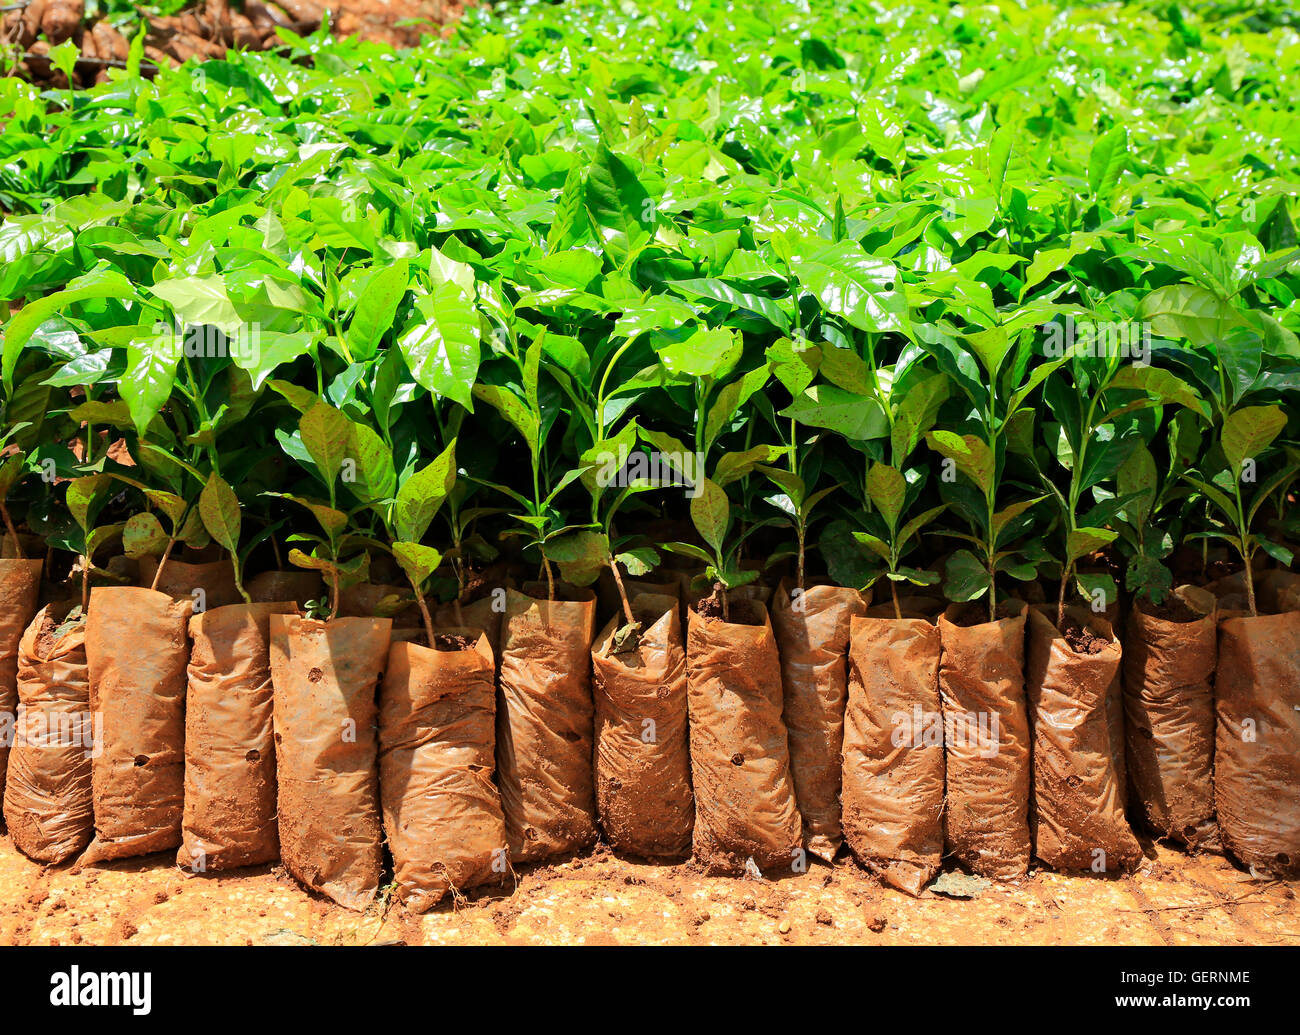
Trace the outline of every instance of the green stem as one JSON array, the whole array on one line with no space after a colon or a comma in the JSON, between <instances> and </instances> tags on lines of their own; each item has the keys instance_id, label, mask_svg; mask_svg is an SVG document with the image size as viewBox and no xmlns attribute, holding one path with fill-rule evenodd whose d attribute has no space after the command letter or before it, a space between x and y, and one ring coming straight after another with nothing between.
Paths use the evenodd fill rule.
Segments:
<instances>
[{"instance_id":1,"label":"green stem","mask_svg":"<svg viewBox=\"0 0 1300 1035\"><path fill-rule=\"evenodd\" d=\"M801 591L805 589L805 560L806 552L805 548L806 534L806 529L801 521L797 526L798 553L797 558L797 584Z\"/></svg>"},{"instance_id":2,"label":"green stem","mask_svg":"<svg viewBox=\"0 0 1300 1035\"><path fill-rule=\"evenodd\" d=\"M608 380L614 368L619 360L632 344L634 339L630 338L616 350L607 363L603 372L596 396L596 422L600 440L604 440L604 408L605 394Z\"/></svg>"},{"instance_id":3,"label":"green stem","mask_svg":"<svg viewBox=\"0 0 1300 1035\"><path fill-rule=\"evenodd\" d=\"M1250 614L1255 617L1258 613L1256 603L1252 564L1253 550L1247 550L1246 544L1249 534L1248 523L1240 490L1240 471L1234 479L1234 495L1237 506L1239 552L1244 564L1244 577Z\"/></svg>"}]
</instances>

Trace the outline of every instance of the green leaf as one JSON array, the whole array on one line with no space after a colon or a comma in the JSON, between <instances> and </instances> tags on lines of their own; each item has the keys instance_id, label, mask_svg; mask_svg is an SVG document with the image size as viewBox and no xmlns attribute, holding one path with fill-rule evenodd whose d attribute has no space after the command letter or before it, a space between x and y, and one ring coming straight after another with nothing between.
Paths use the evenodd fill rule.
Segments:
<instances>
[{"instance_id":1,"label":"green leaf","mask_svg":"<svg viewBox=\"0 0 1300 1035\"><path fill-rule=\"evenodd\" d=\"M891 432L892 459L895 465L901 465L919 443L921 436L933 426L941 406L949 396L950 389L948 377L940 372L913 384L898 406Z\"/></svg>"},{"instance_id":2,"label":"green leaf","mask_svg":"<svg viewBox=\"0 0 1300 1035\"><path fill-rule=\"evenodd\" d=\"M1116 537L1116 531L1100 528L1082 527L1069 531L1066 544L1067 563L1072 563L1080 558L1089 554L1114 541Z\"/></svg>"},{"instance_id":3,"label":"green leaf","mask_svg":"<svg viewBox=\"0 0 1300 1035\"><path fill-rule=\"evenodd\" d=\"M615 560L627 570L629 574L635 577L641 577L649 574L660 562L660 557L657 551L650 547L637 547L617 553Z\"/></svg>"},{"instance_id":4,"label":"green leaf","mask_svg":"<svg viewBox=\"0 0 1300 1035\"><path fill-rule=\"evenodd\" d=\"M144 436L149 425L171 398L182 347L181 336L169 332L132 339L127 349L127 369L118 387L138 434Z\"/></svg>"},{"instance_id":5,"label":"green leaf","mask_svg":"<svg viewBox=\"0 0 1300 1035\"><path fill-rule=\"evenodd\" d=\"M890 425L887 417L876 400L849 393L832 385L821 384L810 387L781 412L781 416L793 419L808 426L823 428L836 432L855 442L885 437L890 434Z\"/></svg>"},{"instance_id":6,"label":"green leaf","mask_svg":"<svg viewBox=\"0 0 1300 1035\"><path fill-rule=\"evenodd\" d=\"M684 340L667 344L659 352L660 359L669 373L693 377L719 377L730 371L736 364L741 356L742 346L738 336L729 328L701 328Z\"/></svg>"},{"instance_id":7,"label":"green leaf","mask_svg":"<svg viewBox=\"0 0 1300 1035\"><path fill-rule=\"evenodd\" d=\"M417 543L422 539L438 510L456 483L455 439L439 456L409 477L398 490L393 513L394 527L399 539Z\"/></svg>"},{"instance_id":8,"label":"green leaf","mask_svg":"<svg viewBox=\"0 0 1300 1035\"><path fill-rule=\"evenodd\" d=\"M1116 487L1118 495L1134 497L1124 507L1124 512L1133 524L1140 527L1146 523L1151 514L1158 484L1158 475L1154 457L1144 444L1138 444L1117 470Z\"/></svg>"},{"instance_id":9,"label":"green leaf","mask_svg":"<svg viewBox=\"0 0 1300 1035\"><path fill-rule=\"evenodd\" d=\"M170 539L155 516L149 513L139 513L128 518L122 529L122 537L123 551L127 557L135 559L145 556L160 556L165 550Z\"/></svg>"},{"instance_id":10,"label":"green leaf","mask_svg":"<svg viewBox=\"0 0 1300 1035\"><path fill-rule=\"evenodd\" d=\"M1007 525L1012 521L1046 498L1045 494L1032 498L1018 501L995 513L992 520L992 535L995 545Z\"/></svg>"},{"instance_id":11,"label":"green leaf","mask_svg":"<svg viewBox=\"0 0 1300 1035\"><path fill-rule=\"evenodd\" d=\"M989 574L986 568L974 554L968 550L963 549L955 552L949 557L945 567L944 594L953 602L964 602L977 599L985 594L989 588Z\"/></svg>"},{"instance_id":12,"label":"green leaf","mask_svg":"<svg viewBox=\"0 0 1300 1035\"><path fill-rule=\"evenodd\" d=\"M400 302L406 292L409 276L409 263L405 260L399 260L374 272L359 298L347 334L351 354L358 359L369 359L377 354L380 341L392 325Z\"/></svg>"},{"instance_id":13,"label":"green leaf","mask_svg":"<svg viewBox=\"0 0 1300 1035\"><path fill-rule=\"evenodd\" d=\"M392 454L384 440L369 426L349 420L349 435L347 447L347 455L342 473L342 480L360 501L378 506L393 497L396 487L396 474Z\"/></svg>"},{"instance_id":14,"label":"green leaf","mask_svg":"<svg viewBox=\"0 0 1300 1035\"><path fill-rule=\"evenodd\" d=\"M769 367L765 364L748 372L739 379L725 386L718 394L716 402L709 412L706 420L703 446L703 450L707 453L728 422L735 416L754 394L766 384L769 378Z\"/></svg>"},{"instance_id":15,"label":"green leaf","mask_svg":"<svg viewBox=\"0 0 1300 1035\"><path fill-rule=\"evenodd\" d=\"M827 523L817 544L832 579L841 586L863 589L870 585L879 577L881 566L870 556L869 549L856 538L856 534L845 520L837 520Z\"/></svg>"},{"instance_id":16,"label":"green leaf","mask_svg":"<svg viewBox=\"0 0 1300 1035\"><path fill-rule=\"evenodd\" d=\"M224 278L218 274L184 277L161 281L148 288L152 294L168 303L186 327L212 325L226 334L235 334L244 325L239 313L229 296Z\"/></svg>"},{"instance_id":17,"label":"green leaf","mask_svg":"<svg viewBox=\"0 0 1300 1035\"><path fill-rule=\"evenodd\" d=\"M6 389L12 391L14 373L22 351L38 327L53 315L61 312L74 303L87 300L112 298L129 299L136 297L136 289L121 273L101 263L84 275L69 282L66 288L30 302L11 318L5 328L3 351L3 382Z\"/></svg>"},{"instance_id":18,"label":"green leaf","mask_svg":"<svg viewBox=\"0 0 1300 1035\"><path fill-rule=\"evenodd\" d=\"M647 191L624 161L602 144L597 150L591 166L588 171L584 201L589 218L601 231L601 236L608 248L621 261L638 249L652 236L656 220L655 206Z\"/></svg>"},{"instance_id":19,"label":"green leaf","mask_svg":"<svg viewBox=\"0 0 1300 1035\"><path fill-rule=\"evenodd\" d=\"M421 588L442 563L442 555L436 548L413 542L396 541L392 545L393 556L414 585Z\"/></svg>"},{"instance_id":20,"label":"green leaf","mask_svg":"<svg viewBox=\"0 0 1300 1035\"><path fill-rule=\"evenodd\" d=\"M859 531L853 531L853 538L874 552L888 564L892 562L892 555L888 544L870 533Z\"/></svg>"},{"instance_id":21,"label":"green leaf","mask_svg":"<svg viewBox=\"0 0 1300 1035\"><path fill-rule=\"evenodd\" d=\"M495 385L477 384L473 388L474 397L482 400L497 410L499 414L519 431L535 460L540 450L540 424L537 414L528 408L524 401L517 395L507 389Z\"/></svg>"},{"instance_id":22,"label":"green leaf","mask_svg":"<svg viewBox=\"0 0 1300 1035\"><path fill-rule=\"evenodd\" d=\"M954 462L957 470L972 480L982 491L987 492L992 488L995 463L993 453L983 440L973 435L961 435L945 430L937 430L926 434L927 441L932 449Z\"/></svg>"},{"instance_id":23,"label":"green leaf","mask_svg":"<svg viewBox=\"0 0 1300 1035\"><path fill-rule=\"evenodd\" d=\"M866 487L867 495L877 508L892 532L896 530L906 497L907 483L902 473L892 466L878 462L871 466L866 477Z\"/></svg>"},{"instance_id":24,"label":"green leaf","mask_svg":"<svg viewBox=\"0 0 1300 1035\"><path fill-rule=\"evenodd\" d=\"M20 478L24 472L25 455L19 452L5 457L0 463L0 501L5 500L13 486Z\"/></svg>"},{"instance_id":25,"label":"green leaf","mask_svg":"<svg viewBox=\"0 0 1300 1035\"><path fill-rule=\"evenodd\" d=\"M976 355L988 376L993 377L997 375L1006 356L1014 342L1003 327L995 327L991 329L965 334L965 340L971 351Z\"/></svg>"},{"instance_id":26,"label":"green leaf","mask_svg":"<svg viewBox=\"0 0 1300 1035\"><path fill-rule=\"evenodd\" d=\"M342 413L323 401L317 401L304 413L299 423L299 430L304 445L328 489L332 492L349 454L352 438L352 422Z\"/></svg>"},{"instance_id":27,"label":"green leaf","mask_svg":"<svg viewBox=\"0 0 1300 1035\"><path fill-rule=\"evenodd\" d=\"M848 241L814 245L812 241L800 246L801 252L791 255L790 264L793 275L813 293L826 311L844 319L860 330L873 333L901 332L908 329L907 304L900 274L892 262L866 254L856 242ZM812 244L806 253L801 249Z\"/></svg>"},{"instance_id":28,"label":"green leaf","mask_svg":"<svg viewBox=\"0 0 1300 1035\"><path fill-rule=\"evenodd\" d=\"M1127 129L1121 125L1100 136L1094 144L1088 161L1088 185L1092 194L1102 200L1107 200L1112 194L1126 165L1128 142Z\"/></svg>"},{"instance_id":29,"label":"green leaf","mask_svg":"<svg viewBox=\"0 0 1300 1035\"><path fill-rule=\"evenodd\" d=\"M1224 453L1235 475L1239 475L1245 461L1257 456L1269 447L1286 425L1287 419L1285 412L1279 406L1253 406L1236 410L1225 419L1221 435L1221 441Z\"/></svg>"},{"instance_id":30,"label":"green leaf","mask_svg":"<svg viewBox=\"0 0 1300 1035\"><path fill-rule=\"evenodd\" d=\"M714 469L713 480L718 486L728 485L748 475L756 466L776 459L785 452L785 448L768 445L758 445L744 451L726 453L718 461Z\"/></svg>"},{"instance_id":31,"label":"green leaf","mask_svg":"<svg viewBox=\"0 0 1300 1035\"><path fill-rule=\"evenodd\" d=\"M345 531L348 525L348 514L327 505L300 496L284 493L272 494L291 501L309 510L317 520L329 539L335 540Z\"/></svg>"},{"instance_id":32,"label":"green leaf","mask_svg":"<svg viewBox=\"0 0 1300 1035\"><path fill-rule=\"evenodd\" d=\"M472 394L480 362L480 321L473 300L465 296L456 284L448 282L437 285L431 294L418 296L416 303L418 318L404 330L397 343L415 380L435 395L447 397L472 410Z\"/></svg>"},{"instance_id":33,"label":"green leaf","mask_svg":"<svg viewBox=\"0 0 1300 1035\"><path fill-rule=\"evenodd\" d=\"M698 494L690 501L690 512L693 523L703 539L712 547L716 554L721 554L730 519L730 505L725 491L715 482L706 478L698 487Z\"/></svg>"},{"instance_id":34,"label":"green leaf","mask_svg":"<svg viewBox=\"0 0 1300 1035\"><path fill-rule=\"evenodd\" d=\"M104 495L111 483L110 475L103 474L95 474L74 479L68 483L65 500L66 505L74 520L83 531L89 532L97 506L103 502Z\"/></svg>"},{"instance_id":35,"label":"green leaf","mask_svg":"<svg viewBox=\"0 0 1300 1035\"><path fill-rule=\"evenodd\" d=\"M1154 333L1169 338L1184 338L1197 347L1208 347L1224 337L1228 329L1241 323L1241 319L1236 310L1212 292L1201 286L1190 284L1175 284L1155 289L1144 297L1137 310L1138 319L1150 321Z\"/></svg>"},{"instance_id":36,"label":"green leaf","mask_svg":"<svg viewBox=\"0 0 1300 1035\"><path fill-rule=\"evenodd\" d=\"M574 585L585 586L593 582L610 560L609 540L603 533L587 530L582 530L547 540L542 550L548 558L558 564L563 578Z\"/></svg>"},{"instance_id":37,"label":"green leaf","mask_svg":"<svg viewBox=\"0 0 1300 1035\"><path fill-rule=\"evenodd\" d=\"M941 504L923 512L909 520L898 533L897 542L900 553L904 551L908 543L920 530L933 521L936 517L947 509L948 504Z\"/></svg>"},{"instance_id":38,"label":"green leaf","mask_svg":"<svg viewBox=\"0 0 1300 1035\"><path fill-rule=\"evenodd\" d=\"M1088 573L1078 572L1075 577L1082 594L1092 601L1098 601L1105 607L1118 601L1119 597L1118 588L1112 576L1102 573Z\"/></svg>"},{"instance_id":39,"label":"green leaf","mask_svg":"<svg viewBox=\"0 0 1300 1035\"><path fill-rule=\"evenodd\" d=\"M1119 370L1109 384L1110 388L1128 388L1141 389L1159 403L1175 403L1209 416L1208 406L1199 398L1191 387L1168 370L1149 366L1128 365Z\"/></svg>"},{"instance_id":40,"label":"green leaf","mask_svg":"<svg viewBox=\"0 0 1300 1035\"><path fill-rule=\"evenodd\" d=\"M199 514L204 526L212 539L234 555L238 554L241 525L241 510L238 498L228 483L214 472L209 477L200 495L198 506Z\"/></svg>"}]
</instances>

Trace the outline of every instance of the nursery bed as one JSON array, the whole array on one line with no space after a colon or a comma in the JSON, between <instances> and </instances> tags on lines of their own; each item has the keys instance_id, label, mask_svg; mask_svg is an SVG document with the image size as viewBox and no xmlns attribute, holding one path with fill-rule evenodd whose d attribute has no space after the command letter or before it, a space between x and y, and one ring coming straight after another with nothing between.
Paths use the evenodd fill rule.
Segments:
<instances>
[{"instance_id":1,"label":"nursery bed","mask_svg":"<svg viewBox=\"0 0 1300 1035\"><path fill-rule=\"evenodd\" d=\"M841 856L833 867L815 862L808 872L772 882L705 876L688 865L652 865L621 859L604 850L567 862L521 867L513 894L486 888L458 909L446 904L421 917L395 907L358 914L302 891L280 867L248 868L223 876L192 877L176 869L165 854L91 867L44 868L20 856L6 835L0 840L0 944L264 945L653 944L1053 945L1300 945L1300 920L1293 883L1254 880L1219 856L1190 857L1168 848L1146 845L1147 859L1134 876L1109 879L1037 871L1022 882L989 886L974 900L952 899L928 890L917 900L886 888Z\"/></svg>"}]
</instances>

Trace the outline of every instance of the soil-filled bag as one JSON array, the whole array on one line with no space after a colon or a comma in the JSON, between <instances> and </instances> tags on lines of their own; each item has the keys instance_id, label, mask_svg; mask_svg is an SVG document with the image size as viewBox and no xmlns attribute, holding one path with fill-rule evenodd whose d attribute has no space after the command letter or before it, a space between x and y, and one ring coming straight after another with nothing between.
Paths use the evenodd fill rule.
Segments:
<instances>
[{"instance_id":1,"label":"soil-filled bag","mask_svg":"<svg viewBox=\"0 0 1300 1035\"><path fill-rule=\"evenodd\" d=\"M5 789L7 763L18 701L16 676L20 641L37 612L43 564L42 560L0 559L0 797Z\"/></svg>"},{"instance_id":2,"label":"soil-filled bag","mask_svg":"<svg viewBox=\"0 0 1300 1035\"><path fill-rule=\"evenodd\" d=\"M595 595L588 591L567 591L558 587L556 592L576 599L542 600L515 590L508 590L502 634L497 715L497 760L498 778L512 861L529 862L588 847L597 837L593 772L594 705L591 692L590 649L594 633Z\"/></svg>"},{"instance_id":3,"label":"soil-filled bag","mask_svg":"<svg viewBox=\"0 0 1300 1035\"><path fill-rule=\"evenodd\" d=\"M94 835L92 803L92 757L102 742L102 733L91 711L84 621L63 623L72 602L43 607L21 639L18 658L18 690L22 716L15 728L16 737L9 761L9 777L4 793L4 817L14 845L29 858L55 865L83 850Z\"/></svg>"},{"instance_id":4,"label":"soil-filled bag","mask_svg":"<svg viewBox=\"0 0 1300 1035\"><path fill-rule=\"evenodd\" d=\"M1277 614L1262 613L1262 609L1281 605L1294 607L1297 576L1275 572L1275 584L1260 594L1261 613L1255 616L1229 611L1219 622L1216 680L1215 799L1223 843L1234 857L1257 872L1287 879L1300 876L1300 610L1290 609Z\"/></svg>"},{"instance_id":5,"label":"soil-filled bag","mask_svg":"<svg viewBox=\"0 0 1300 1035\"><path fill-rule=\"evenodd\" d=\"M324 582L317 572L305 570L268 570L257 575L245 586L252 603L268 603L292 601L301 606L324 595Z\"/></svg>"},{"instance_id":6,"label":"soil-filled bag","mask_svg":"<svg viewBox=\"0 0 1300 1035\"><path fill-rule=\"evenodd\" d=\"M1112 754L1107 697L1121 665L1121 647L1107 619L1078 608L1067 608L1065 635L1043 609L1056 613L1055 605L1040 605L1029 610L1025 676L1033 736L1033 785L1031 833L1035 856L1054 869L1124 872L1136 867L1143 853L1125 818L1124 799Z\"/></svg>"},{"instance_id":7,"label":"soil-filled bag","mask_svg":"<svg viewBox=\"0 0 1300 1035\"><path fill-rule=\"evenodd\" d=\"M943 651L940 669L940 690L944 714L946 775L945 838L948 851L977 874L996 879L1013 880L1026 875L1030 859L1029 802L1031 781L1030 736L1024 683L1025 605L1018 600L1001 603L996 621L981 620L984 604L951 606L938 620Z\"/></svg>"},{"instance_id":8,"label":"soil-filled bag","mask_svg":"<svg viewBox=\"0 0 1300 1035\"><path fill-rule=\"evenodd\" d=\"M842 751L851 619L865 614L867 602L859 591L828 585L810 585L795 594L790 583L783 582L772 598L771 619L780 657L783 690L783 720L787 730L792 780L807 851L829 862L842 844L841 805Z\"/></svg>"},{"instance_id":9,"label":"soil-filled bag","mask_svg":"<svg viewBox=\"0 0 1300 1035\"><path fill-rule=\"evenodd\" d=\"M236 603L243 600L235 583L232 563L226 559L200 563L189 563L173 559L168 559L155 589L176 599L190 601L196 612ZM139 560L137 586L151 588L158 566L158 558L146 556Z\"/></svg>"},{"instance_id":10,"label":"soil-filled bag","mask_svg":"<svg viewBox=\"0 0 1300 1035\"><path fill-rule=\"evenodd\" d=\"M176 599L162 592L134 587L96 587L91 590L85 645L90 681L91 709L103 719L104 749L93 761L95 837L81 861L94 863L177 848L180 844L183 806L186 672L189 654L186 630L192 607L190 597Z\"/></svg>"},{"instance_id":11,"label":"soil-filled bag","mask_svg":"<svg viewBox=\"0 0 1300 1035\"><path fill-rule=\"evenodd\" d=\"M384 824L394 863L397 895L413 912L427 912L448 893L503 879L509 870L504 817L493 777L495 766L495 658L484 632L466 629L437 634L433 648L406 641L391 645L379 705L380 782Z\"/></svg>"},{"instance_id":12,"label":"soil-filled bag","mask_svg":"<svg viewBox=\"0 0 1300 1035\"><path fill-rule=\"evenodd\" d=\"M916 897L940 869L944 841L943 826L945 763L939 676L941 653L940 633L932 618L886 616L882 607L851 619L848 684L843 746L843 828L846 841L858 862L894 887Z\"/></svg>"},{"instance_id":13,"label":"soil-filled bag","mask_svg":"<svg viewBox=\"0 0 1300 1035\"><path fill-rule=\"evenodd\" d=\"M499 652L505 605L504 597L498 605L493 596L489 594L474 601L460 604L459 609L451 602L439 605L433 613L435 627L440 630L477 629L484 633L495 654Z\"/></svg>"},{"instance_id":14,"label":"soil-filled bag","mask_svg":"<svg viewBox=\"0 0 1300 1035\"><path fill-rule=\"evenodd\" d=\"M1126 807L1129 791L1126 748L1126 722L1123 697L1122 664L1116 671L1106 695L1106 713L1110 754L1114 767L1117 785L1120 789L1121 805Z\"/></svg>"},{"instance_id":15,"label":"soil-filled bag","mask_svg":"<svg viewBox=\"0 0 1300 1035\"><path fill-rule=\"evenodd\" d=\"M679 614L679 599L674 595L639 594L630 604L643 629L638 643L627 650L615 638L626 619L613 618L598 637L592 652L593 685L596 713L595 738L596 799L602 828L613 848L644 857L680 858L690 854L694 821L694 804L690 781L686 658Z\"/></svg>"},{"instance_id":16,"label":"soil-filled bag","mask_svg":"<svg viewBox=\"0 0 1300 1035\"><path fill-rule=\"evenodd\" d=\"M1123 675L1129 784L1135 809L1154 833L1196 849L1218 847L1219 835L1214 808L1213 761L1215 723L1213 680L1217 662L1217 628L1214 596L1205 590L1186 585L1177 589L1167 603L1160 608L1140 600L1134 602L1123 647Z\"/></svg>"},{"instance_id":17,"label":"soil-filled bag","mask_svg":"<svg viewBox=\"0 0 1300 1035\"><path fill-rule=\"evenodd\" d=\"M364 910L378 892L382 862L381 829L377 766L376 691L388 654L392 624L387 618L338 618L327 622L294 615L273 614L270 618L270 665L273 688L278 821L281 856L288 872L309 889L322 893L346 908Z\"/></svg>"},{"instance_id":18,"label":"soil-filled bag","mask_svg":"<svg viewBox=\"0 0 1300 1035\"><path fill-rule=\"evenodd\" d=\"M783 695L778 650L765 605L754 600L730 600L729 619L701 615L695 607L689 612L687 659L691 762L696 805L694 854L712 873L737 874L744 872L749 859L762 871L787 872L803 861L802 828L790 777L787 733L782 718Z\"/></svg>"},{"instance_id":19,"label":"soil-filled bag","mask_svg":"<svg viewBox=\"0 0 1300 1035\"><path fill-rule=\"evenodd\" d=\"M226 605L192 617L189 624L192 647L188 673L185 727L185 792L181 847L176 858L178 866L196 872L263 864L279 859L273 731L273 697L269 658L270 616L296 612L296 603L283 602Z\"/></svg>"}]
</instances>

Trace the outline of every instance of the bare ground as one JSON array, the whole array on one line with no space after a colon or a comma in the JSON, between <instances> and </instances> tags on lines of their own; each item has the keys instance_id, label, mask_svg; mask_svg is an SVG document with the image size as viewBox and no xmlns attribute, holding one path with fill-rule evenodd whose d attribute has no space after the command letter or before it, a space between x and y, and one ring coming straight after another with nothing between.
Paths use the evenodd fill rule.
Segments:
<instances>
[{"instance_id":1,"label":"bare ground","mask_svg":"<svg viewBox=\"0 0 1300 1035\"><path fill-rule=\"evenodd\" d=\"M261 867L223 875L187 876L161 854L99 867L43 867L20 856L6 837L0 837L0 944L246 944L620 944L885 944L1300 945L1300 922L1295 885L1255 880L1219 856L1188 857L1168 848L1154 847L1137 875L1113 879L1038 872L1016 885L991 886L973 900L956 900L928 891L918 900L883 887L843 857L833 867L814 862L807 873L772 882L703 876L690 865L665 866L620 859L605 850L575 860L521 870L515 888L472 893L472 900L414 917L396 905L357 915L301 890L280 867Z\"/></svg>"}]
</instances>

